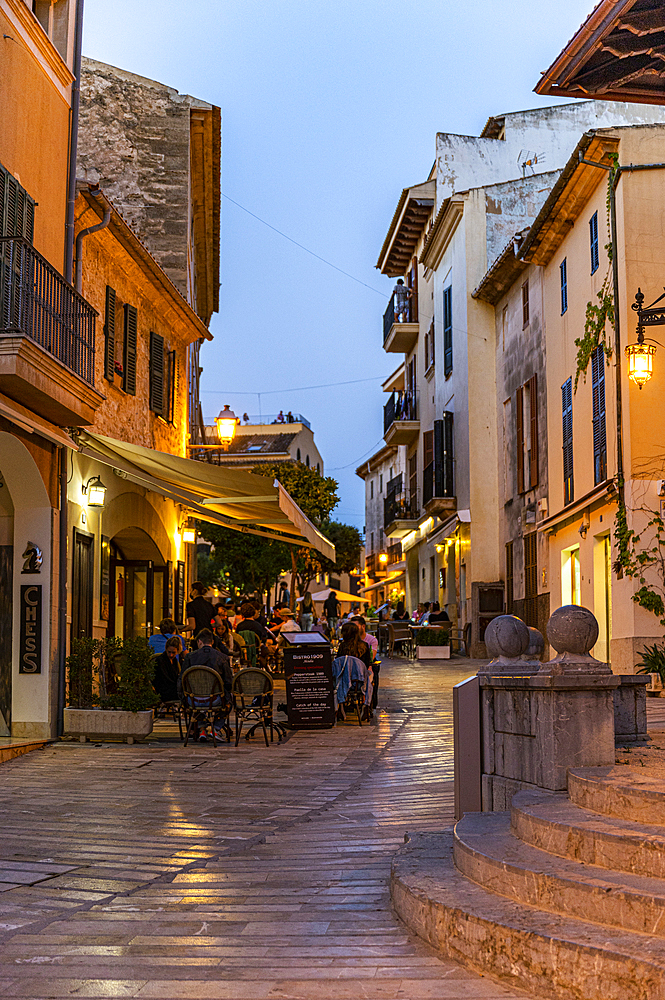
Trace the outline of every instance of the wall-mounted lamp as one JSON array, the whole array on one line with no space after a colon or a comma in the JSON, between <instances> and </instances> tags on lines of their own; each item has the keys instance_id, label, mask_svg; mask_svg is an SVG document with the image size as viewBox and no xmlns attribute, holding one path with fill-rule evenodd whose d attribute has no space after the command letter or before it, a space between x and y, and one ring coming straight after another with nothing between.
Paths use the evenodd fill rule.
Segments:
<instances>
[{"instance_id":1,"label":"wall-mounted lamp","mask_svg":"<svg viewBox=\"0 0 665 1000\"><path fill-rule=\"evenodd\" d=\"M182 541L187 544L192 544L196 542L196 530L194 527L183 525L181 531Z\"/></svg>"},{"instance_id":2,"label":"wall-mounted lamp","mask_svg":"<svg viewBox=\"0 0 665 1000\"><path fill-rule=\"evenodd\" d=\"M219 414L215 421L217 429L219 443L226 451L234 439L238 420L236 416L227 404Z\"/></svg>"},{"instance_id":3,"label":"wall-mounted lamp","mask_svg":"<svg viewBox=\"0 0 665 1000\"><path fill-rule=\"evenodd\" d=\"M97 507L104 507L105 503L106 489L99 476L94 476L89 479L86 484L82 484L82 494L87 497L88 506Z\"/></svg>"},{"instance_id":4,"label":"wall-mounted lamp","mask_svg":"<svg viewBox=\"0 0 665 1000\"><path fill-rule=\"evenodd\" d=\"M585 510L578 532L583 539L585 539L590 526L590 519L589 512Z\"/></svg>"},{"instance_id":5,"label":"wall-mounted lamp","mask_svg":"<svg viewBox=\"0 0 665 1000\"><path fill-rule=\"evenodd\" d=\"M665 307L653 308L664 298L665 294L656 299L649 307L643 309L644 295L639 288L631 308L638 313L637 334L636 344L625 346L625 354L628 360L628 376L641 389L643 385L651 379L653 372L653 358L656 352L656 345L662 346L657 342L645 337L643 331L645 326L656 326L665 325Z\"/></svg>"},{"instance_id":6,"label":"wall-mounted lamp","mask_svg":"<svg viewBox=\"0 0 665 1000\"><path fill-rule=\"evenodd\" d=\"M388 561L388 555L385 553L380 553L378 559L379 557L379 563L383 564L381 565L386 565Z\"/></svg>"}]
</instances>

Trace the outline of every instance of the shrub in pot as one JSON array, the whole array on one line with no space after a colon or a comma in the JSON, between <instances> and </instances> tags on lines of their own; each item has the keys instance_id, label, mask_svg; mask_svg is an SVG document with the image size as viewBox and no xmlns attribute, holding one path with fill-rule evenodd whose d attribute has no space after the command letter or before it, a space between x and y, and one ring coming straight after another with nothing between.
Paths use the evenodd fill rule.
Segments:
<instances>
[{"instance_id":1,"label":"shrub in pot","mask_svg":"<svg viewBox=\"0 0 665 1000\"><path fill-rule=\"evenodd\" d=\"M417 635L417 656L419 659L438 658L450 658L450 634L448 629L444 627L440 628L429 628L419 629Z\"/></svg>"},{"instance_id":2,"label":"shrub in pot","mask_svg":"<svg viewBox=\"0 0 665 1000\"><path fill-rule=\"evenodd\" d=\"M651 647L647 645L641 652L641 657L638 663L636 673L641 674L649 674L651 678L650 686L647 690L651 693L665 695L663 689L665 682L665 648L654 643Z\"/></svg>"},{"instance_id":3,"label":"shrub in pot","mask_svg":"<svg viewBox=\"0 0 665 1000\"><path fill-rule=\"evenodd\" d=\"M116 638L95 640L86 638L73 640L71 654L67 661L69 674L68 705L64 713L64 729L67 734L78 736L83 742L88 738L120 737L131 743L138 737L146 736L152 731L153 715L152 708L160 700L153 689L154 661L146 638L136 637L122 641Z\"/></svg>"}]
</instances>

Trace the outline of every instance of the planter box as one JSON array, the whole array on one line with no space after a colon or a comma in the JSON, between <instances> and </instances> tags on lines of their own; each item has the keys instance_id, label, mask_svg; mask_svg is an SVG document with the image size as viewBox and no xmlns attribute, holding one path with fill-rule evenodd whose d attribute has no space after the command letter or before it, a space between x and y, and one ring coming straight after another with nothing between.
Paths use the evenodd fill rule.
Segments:
<instances>
[{"instance_id":1,"label":"planter box","mask_svg":"<svg viewBox=\"0 0 665 1000\"><path fill-rule=\"evenodd\" d=\"M450 658L450 645L444 646L417 646L417 659L446 659Z\"/></svg>"},{"instance_id":2,"label":"planter box","mask_svg":"<svg viewBox=\"0 0 665 1000\"><path fill-rule=\"evenodd\" d=\"M63 713L65 734L78 737L82 743L87 739L100 740L111 738L126 740L129 745L137 739L146 738L153 730L153 710L134 712L114 710L65 708Z\"/></svg>"}]
</instances>

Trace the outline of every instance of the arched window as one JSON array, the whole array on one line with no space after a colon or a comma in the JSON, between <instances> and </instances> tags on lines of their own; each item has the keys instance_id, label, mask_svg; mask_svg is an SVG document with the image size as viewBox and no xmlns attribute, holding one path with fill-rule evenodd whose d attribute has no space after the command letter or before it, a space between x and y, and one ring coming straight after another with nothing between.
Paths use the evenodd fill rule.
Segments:
<instances>
[{"instance_id":1,"label":"arched window","mask_svg":"<svg viewBox=\"0 0 665 1000\"><path fill-rule=\"evenodd\" d=\"M301 452L299 447L297 450L297 461L301 461Z\"/></svg>"},{"instance_id":2,"label":"arched window","mask_svg":"<svg viewBox=\"0 0 665 1000\"><path fill-rule=\"evenodd\" d=\"M310 465L310 459L308 454L306 457L306 465L309 469Z\"/></svg>"},{"instance_id":3,"label":"arched window","mask_svg":"<svg viewBox=\"0 0 665 1000\"><path fill-rule=\"evenodd\" d=\"M317 471L319 474L321 473L320 464L321 463L317 462Z\"/></svg>"}]
</instances>

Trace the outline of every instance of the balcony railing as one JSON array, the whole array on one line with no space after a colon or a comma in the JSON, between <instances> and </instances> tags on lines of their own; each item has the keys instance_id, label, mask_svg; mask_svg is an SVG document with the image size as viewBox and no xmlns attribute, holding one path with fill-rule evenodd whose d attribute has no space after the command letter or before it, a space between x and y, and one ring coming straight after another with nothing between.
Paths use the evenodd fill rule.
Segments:
<instances>
[{"instance_id":1,"label":"balcony railing","mask_svg":"<svg viewBox=\"0 0 665 1000\"><path fill-rule=\"evenodd\" d=\"M372 576L376 573L377 569L377 557L376 553L370 553L365 556L365 570L368 575Z\"/></svg>"},{"instance_id":2,"label":"balcony railing","mask_svg":"<svg viewBox=\"0 0 665 1000\"><path fill-rule=\"evenodd\" d=\"M23 238L0 238L0 335L29 337L90 385L94 385L94 359L96 311L73 287L66 282L60 273Z\"/></svg>"},{"instance_id":3,"label":"balcony railing","mask_svg":"<svg viewBox=\"0 0 665 1000\"><path fill-rule=\"evenodd\" d=\"M388 401L384 406L384 434L388 432L389 427L396 421L414 421L418 419L418 390L393 392Z\"/></svg>"},{"instance_id":4,"label":"balcony railing","mask_svg":"<svg viewBox=\"0 0 665 1000\"><path fill-rule=\"evenodd\" d=\"M401 542L396 543L388 546L387 550L388 560L388 566L393 565L401 561L403 557Z\"/></svg>"},{"instance_id":5,"label":"balcony railing","mask_svg":"<svg viewBox=\"0 0 665 1000\"><path fill-rule=\"evenodd\" d=\"M400 322L417 322L416 307L412 296L409 291L409 296L406 302L405 309L398 315L396 311L397 306L395 293L393 292L383 317L383 342L385 346L391 330L394 324Z\"/></svg>"},{"instance_id":6,"label":"balcony railing","mask_svg":"<svg viewBox=\"0 0 665 1000\"><path fill-rule=\"evenodd\" d=\"M420 510L417 492L402 491L404 492L390 494L384 501L384 526L386 527L394 522L398 520L417 520L419 516Z\"/></svg>"}]
</instances>

